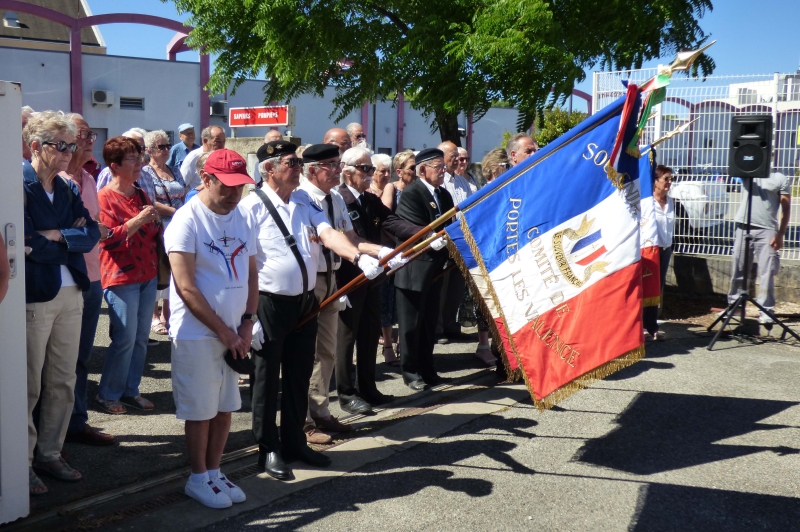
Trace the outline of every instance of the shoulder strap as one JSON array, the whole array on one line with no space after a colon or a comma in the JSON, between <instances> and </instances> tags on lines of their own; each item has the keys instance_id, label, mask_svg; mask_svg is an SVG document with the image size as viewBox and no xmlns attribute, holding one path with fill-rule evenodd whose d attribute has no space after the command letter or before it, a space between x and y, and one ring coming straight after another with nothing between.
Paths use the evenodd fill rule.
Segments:
<instances>
[{"instance_id":1,"label":"shoulder strap","mask_svg":"<svg viewBox=\"0 0 800 532\"><path fill-rule=\"evenodd\" d=\"M151 169L153 173L158 180L171 207L175 208L174 207L173 203L172 203L168 188L165 185L163 181L158 174L157 170L151 168ZM175 178L174 174L172 178Z\"/></svg>"},{"instance_id":2,"label":"shoulder strap","mask_svg":"<svg viewBox=\"0 0 800 532\"><path fill-rule=\"evenodd\" d=\"M302 301L302 307L305 307L305 305L308 289L308 272L304 261L299 251L295 237L290 233L269 197L259 188L255 188L254 191L265 205L276 225L282 233L286 243L292 252L298 263L301 271L303 288Z\"/></svg>"}]
</instances>

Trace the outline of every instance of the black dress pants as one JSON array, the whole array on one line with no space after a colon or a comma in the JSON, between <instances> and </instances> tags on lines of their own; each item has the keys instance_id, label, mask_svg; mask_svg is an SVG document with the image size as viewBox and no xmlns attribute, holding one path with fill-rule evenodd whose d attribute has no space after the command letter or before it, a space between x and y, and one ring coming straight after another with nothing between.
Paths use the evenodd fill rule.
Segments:
<instances>
[{"instance_id":1,"label":"black dress pants","mask_svg":"<svg viewBox=\"0 0 800 532\"><path fill-rule=\"evenodd\" d=\"M396 288L396 303L399 327L401 372L406 383L421 379L434 378L436 374L433 364L433 352L435 341L435 331L439 313L439 304L442 282L441 278L428 286L426 290L418 291Z\"/></svg>"},{"instance_id":2,"label":"black dress pants","mask_svg":"<svg viewBox=\"0 0 800 532\"><path fill-rule=\"evenodd\" d=\"M367 396L374 395L377 391L375 380L376 357L381 325L380 316L381 296L380 285L372 286L368 285L357 290L348 295L352 307L339 312L339 317L335 363L337 390L340 397L344 395L349 396L359 393ZM354 347L356 351L356 386L352 378L353 355Z\"/></svg>"},{"instance_id":3,"label":"black dress pants","mask_svg":"<svg viewBox=\"0 0 800 532\"><path fill-rule=\"evenodd\" d=\"M309 382L312 373L316 346L317 324L316 316L297 330L296 326L300 318L319 306L313 292L309 292L303 306L300 297L289 297L263 293L259 295L258 317L264 329L265 341L261 350L256 352L254 381L252 392L252 428L261 454L277 451L292 453L307 443L303 428L307 415ZM281 410L280 437L276 421L278 400L279 381L281 385ZM281 364L283 369L281 379Z\"/></svg>"}]
</instances>

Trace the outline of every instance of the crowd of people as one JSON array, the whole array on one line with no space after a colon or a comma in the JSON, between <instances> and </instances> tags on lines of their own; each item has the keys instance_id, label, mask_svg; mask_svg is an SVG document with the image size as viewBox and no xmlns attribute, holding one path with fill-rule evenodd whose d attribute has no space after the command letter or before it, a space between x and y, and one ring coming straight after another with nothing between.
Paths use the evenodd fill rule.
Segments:
<instances>
[{"instance_id":1,"label":"crowd of people","mask_svg":"<svg viewBox=\"0 0 800 532\"><path fill-rule=\"evenodd\" d=\"M397 367L405 383L415 392L442 382L432 358L435 343L462 339L461 324L479 325L478 359L488 366L498 366L498 353L489 348L488 323L467 292L461 272L453 266L443 237L433 238L427 251L411 262L393 250L474 192L538 149L534 140L524 133L511 137L505 149L494 149L483 159L479 176L470 171L468 152L450 142L416 152L409 150L391 156L370 151L361 124L329 129L319 144L294 145L272 129L258 150L255 180L241 155L226 148L225 130L214 125L201 130L198 145L193 124L179 125L180 141L172 146L166 131L134 128L107 140L102 148L103 168L93 159L96 135L80 114L23 109L23 176L25 223L29 481L31 496L48 493L42 475L71 483L83 475L60 454L64 441L93 445L114 445L114 436L89 425L89 404L108 414L155 410L154 404L139 392L151 335L168 335L171 343L171 378L177 418L184 420L191 475L184 492L209 507L223 508L245 500L245 494L219 471L232 413L240 408L242 376L251 378L252 426L263 471L280 480L294 478L289 463L297 460L324 468L331 459L307 445L331 442L330 434L352 430L330 413L329 388L335 372L338 402L344 412L366 415L395 399L379 391L375 377L379 348L386 364ZM108 306L110 345L105 352L97 395L87 398L88 371L103 299ZM363 273L370 282L320 308L322 302ZM7 286L7 272L0 268L0 301Z\"/></svg>"}]
</instances>

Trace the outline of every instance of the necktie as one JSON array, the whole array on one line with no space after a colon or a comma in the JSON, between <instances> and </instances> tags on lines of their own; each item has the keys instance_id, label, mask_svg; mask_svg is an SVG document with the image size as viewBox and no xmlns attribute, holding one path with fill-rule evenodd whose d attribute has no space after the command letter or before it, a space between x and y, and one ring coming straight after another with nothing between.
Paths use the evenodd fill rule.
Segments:
<instances>
[{"instance_id":1,"label":"necktie","mask_svg":"<svg viewBox=\"0 0 800 532\"><path fill-rule=\"evenodd\" d=\"M434 196L437 207L439 214L441 214L440 197L440 190L439 188L435 188L434 192Z\"/></svg>"},{"instance_id":2,"label":"necktie","mask_svg":"<svg viewBox=\"0 0 800 532\"><path fill-rule=\"evenodd\" d=\"M332 283L333 267L332 263L339 257L332 253L328 248L323 246L323 255L325 259L327 268L326 273L326 281L327 285L325 298L327 299L332 293ZM326 194L325 200L329 221L332 227L336 230L332 198L330 194Z\"/></svg>"}]
</instances>

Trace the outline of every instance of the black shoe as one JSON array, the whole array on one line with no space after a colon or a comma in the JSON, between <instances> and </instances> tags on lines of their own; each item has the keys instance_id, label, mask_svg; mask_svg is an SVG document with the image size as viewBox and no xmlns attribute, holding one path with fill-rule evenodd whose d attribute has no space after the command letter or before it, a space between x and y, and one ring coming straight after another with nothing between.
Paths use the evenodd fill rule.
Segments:
<instances>
[{"instance_id":1,"label":"black shoe","mask_svg":"<svg viewBox=\"0 0 800 532\"><path fill-rule=\"evenodd\" d=\"M421 391L425 389L427 385L425 381L421 379L419 379L406 383L408 387L415 391Z\"/></svg>"},{"instance_id":2,"label":"black shoe","mask_svg":"<svg viewBox=\"0 0 800 532\"><path fill-rule=\"evenodd\" d=\"M259 467L263 467L265 472L272 477L278 480L292 480L294 477L292 470L285 463L279 452L270 452L265 455L259 455L258 463Z\"/></svg>"},{"instance_id":3,"label":"black shoe","mask_svg":"<svg viewBox=\"0 0 800 532\"><path fill-rule=\"evenodd\" d=\"M358 414L373 415L374 413L370 404L363 399L357 396L352 396L340 395L339 403L341 408L345 411L352 414Z\"/></svg>"},{"instance_id":4,"label":"black shoe","mask_svg":"<svg viewBox=\"0 0 800 532\"><path fill-rule=\"evenodd\" d=\"M381 405L385 404L390 403L395 400L395 396L391 395L383 394L377 390L368 394L362 394L362 396L366 401L372 405Z\"/></svg>"},{"instance_id":5,"label":"black shoe","mask_svg":"<svg viewBox=\"0 0 800 532\"><path fill-rule=\"evenodd\" d=\"M437 337L436 343L440 345L445 345L450 343L450 339L446 336L445 335L441 335Z\"/></svg>"},{"instance_id":6,"label":"black shoe","mask_svg":"<svg viewBox=\"0 0 800 532\"><path fill-rule=\"evenodd\" d=\"M422 378L425 383L430 386L433 386L446 383L451 381L452 379L446 377L442 377L435 373L429 376L425 376Z\"/></svg>"},{"instance_id":7,"label":"black shoe","mask_svg":"<svg viewBox=\"0 0 800 532\"><path fill-rule=\"evenodd\" d=\"M292 452L284 451L288 461L296 461L298 460L312 466L319 467L328 467L331 463L331 459L323 453L317 452L305 445L303 445Z\"/></svg>"}]
</instances>

